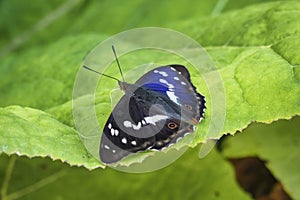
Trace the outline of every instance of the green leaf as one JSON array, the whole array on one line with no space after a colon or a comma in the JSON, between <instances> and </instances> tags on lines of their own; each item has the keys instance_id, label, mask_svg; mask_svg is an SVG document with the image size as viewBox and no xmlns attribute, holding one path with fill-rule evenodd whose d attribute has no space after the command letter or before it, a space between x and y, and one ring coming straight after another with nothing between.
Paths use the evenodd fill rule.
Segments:
<instances>
[{"instance_id":1,"label":"green leaf","mask_svg":"<svg viewBox=\"0 0 300 200\"><path fill-rule=\"evenodd\" d=\"M209 156L204 159L195 159L198 153L198 149L193 149L188 152L175 163L168 167L155 172L142 174L130 174L117 171L108 168L105 171L98 169L91 171L81 168L71 168L56 162L52 162L47 159L34 159L30 160L22 158L18 158L15 163L15 167L10 182L7 195L8 198L18 197L23 200L28 199L97 199L100 197L104 199L169 199L179 200L186 199L207 199L211 200L218 199L226 200L237 199L251 199L248 194L244 193L237 184L234 179L234 172L232 168L217 152L213 151ZM3 157L0 160L1 163L7 163L9 158ZM4 174L0 174L1 180Z\"/></svg>"},{"instance_id":2,"label":"green leaf","mask_svg":"<svg viewBox=\"0 0 300 200\"><path fill-rule=\"evenodd\" d=\"M252 156L257 156L261 159L265 160L267 166L272 173L279 181L283 185L285 190L291 195L292 199L299 199L300 197L299 187L300 179L299 171L300 161L300 153L299 148L300 144L299 129L300 117L295 117L291 120L280 120L269 125L257 123L252 125L241 133L238 134L233 137L226 138L222 146L224 155L229 158L238 158Z\"/></svg>"},{"instance_id":3,"label":"green leaf","mask_svg":"<svg viewBox=\"0 0 300 200\"><path fill-rule=\"evenodd\" d=\"M0 148L2 153L11 154L24 155L30 157L40 156L43 157L49 156L54 160L60 160L71 165L82 166L92 169L101 166L98 161L91 157L86 151L78 136L77 131L67 126L56 120L53 116L41 111L29 108L25 108L18 106L12 106L4 108L0 108Z\"/></svg>"},{"instance_id":4,"label":"green leaf","mask_svg":"<svg viewBox=\"0 0 300 200\"><path fill-rule=\"evenodd\" d=\"M59 38L65 37L84 32L87 33L99 33L111 35L124 30L137 27L152 26L159 26L163 27L167 26L171 23L194 18L198 18L210 16L216 16L227 11L241 8L248 5L274 0L250 0L230 1L226 0L200 1L196 2L192 0L170 2L168 1L146 1L134 0L124 3L120 3L116 1L91 1L87 2L80 0L70 0L60 1L54 0L50 2L38 0L30 0L21 3L17 0L2 0L0 4L0 28L1 32L0 47L3 46L0 53L5 53L16 48L26 50L26 48L43 43L47 41L55 42ZM164 20L161 19L163 15Z\"/></svg>"},{"instance_id":5,"label":"green leaf","mask_svg":"<svg viewBox=\"0 0 300 200\"><path fill-rule=\"evenodd\" d=\"M82 35L65 38L42 49L40 48L34 48L22 54L11 55L0 61L0 78L1 82L0 86L0 90L2 94L0 100L0 106L17 105L32 107L44 110L64 103L72 99L72 91L73 85L77 71L81 65L86 54L100 41L107 37L103 35Z\"/></svg>"},{"instance_id":6,"label":"green leaf","mask_svg":"<svg viewBox=\"0 0 300 200\"><path fill-rule=\"evenodd\" d=\"M4 0L0 2L0 31L1 29L0 47L4 45L10 40L16 39L21 32L25 32L29 33L31 31L27 31L29 27L31 28L32 24L37 24L40 19L44 17L45 14L50 12L56 8L62 2L59 0L55 0L50 2L40 1L30 1L32 2L24 1L12 0L6 1L8 0Z\"/></svg>"},{"instance_id":7,"label":"green leaf","mask_svg":"<svg viewBox=\"0 0 300 200\"><path fill-rule=\"evenodd\" d=\"M223 79L224 86L226 91L226 119L222 133L234 133L245 128L253 121L268 123L278 119L290 119L292 116L300 114L300 87L299 70L300 60L299 37L298 35L300 22L297 20L300 16L300 6L299 2L289 2L281 3L273 3L257 5L236 11L227 13L217 17L197 20L191 20L184 23L179 29L184 32L197 39L205 48L212 57Z\"/></svg>"},{"instance_id":8,"label":"green leaf","mask_svg":"<svg viewBox=\"0 0 300 200\"><path fill-rule=\"evenodd\" d=\"M300 30L299 21L300 2L283 2L257 5L219 15L218 17L196 18L180 23L168 24L168 26L181 31L190 35L203 45L215 62L223 81L226 93L226 119L223 130L214 137L218 138L227 133L233 134L237 131L245 128L253 121L268 123L280 119L287 119L300 114L300 77L299 67L300 59L299 39L298 34ZM74 127L71 102L73 84L76 73L87 53L108 36L84 33L84 34L66 37L44 47L38 46L19 53L11 54L0 60L0 90L1 94L0 106L19 105L35 108L50 113L60 122L70 127ZM208 106L206 113L206 119L200 124L194 142L189 146L194 146L206 140L205 130L213 124L210 103L210 94L199 75L191 67L192 81L207 98ZM104 111L99 118L101 124L105 123L110 111L108 106L110 102L109 95L110 90L97 91L97 108L105 107ZM152 61L175 62L168 57L163 55ZM129 61L124 63L124 72L129 71L132 66ZM145 61L150 57L145 56L136 56L135 60ZM107 85L113 88L116 83L107 81ZM91 27L90 20L81 23ZM45 156L37 153L31 156ZM64 156L60 160L68 160ZM61 144L62 149L66 144ZM81 165L88 165L86 162Z\"/></svg>"},{"instance_id":9,"label":"green leaf","mask_svg":"<svg viewBox=\"0 0 300 200\"><path fill-rule=\"evenodd\" d=\"M175 28L185 32L194 38L203 46L221 46L225 48L226 46L243 47L249 47L272 46L279 42L285 43L284 40L297 35L299 28L299 23L298 19L300 14L298 12L300 5L298 1L290 1L284 2L274 2L250 6L233 12L229 12L213 18L204 18L194 19L184 22L181 27L177 25Z\"/></svg>"}]
</instances>

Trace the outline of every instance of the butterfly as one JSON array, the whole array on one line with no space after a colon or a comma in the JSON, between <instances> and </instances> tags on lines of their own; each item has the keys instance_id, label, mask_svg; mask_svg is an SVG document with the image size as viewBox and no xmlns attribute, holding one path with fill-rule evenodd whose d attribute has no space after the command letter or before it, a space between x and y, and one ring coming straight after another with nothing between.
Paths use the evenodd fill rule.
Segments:
<instances>
[{"instance_id":1,"label":"butterfly","mask_svg":"<svg viewBox=\"0 0 300 200\"><path fill-rule=\"evenodd\" d=\"M97 73L117 80L120 88L124 93L110 115L104 127L100 143L99 155L102 162L108 164L116 163L128 155L134 153L147 150L161 150L170 146L189 133L193 133L197 125L204 118L205 102L205 97L197 92L196 88L191 82L189 73L186 67L182 65L174 64L158 67L149 71L138 79L133 85L124 81L122 71L113 46L112 47L121 74L123 79L122 81L110 76L98 72L86 66L82 67Z\"/></svg>"}]
</instances>

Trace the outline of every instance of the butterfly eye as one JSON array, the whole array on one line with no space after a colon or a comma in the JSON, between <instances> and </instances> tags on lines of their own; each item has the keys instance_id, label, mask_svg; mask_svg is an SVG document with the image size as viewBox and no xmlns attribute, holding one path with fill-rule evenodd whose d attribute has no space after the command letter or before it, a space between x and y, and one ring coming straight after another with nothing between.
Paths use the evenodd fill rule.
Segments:
<instances>
[{"instance_id":1,"label":"butterfly eye","mask_svg":"<svg viewBox=\"0 0 300 200\"><path fill-rule=\"evenodd\" d=\"M170 129L174 129L177 128L177 124L174 122L169 122L168 125L169 130Z\"/></svg>"},{"instance_id":2,"label":"butterfly eye","mask_svg":"<svg viewBox=\"0 0 300 200\"><path fill-rule=\"evenodd\" d=\"M192 110L192 106L191 106L187 104L185 104L185 106L188 110Z\"/></svg>"}]
</instances>

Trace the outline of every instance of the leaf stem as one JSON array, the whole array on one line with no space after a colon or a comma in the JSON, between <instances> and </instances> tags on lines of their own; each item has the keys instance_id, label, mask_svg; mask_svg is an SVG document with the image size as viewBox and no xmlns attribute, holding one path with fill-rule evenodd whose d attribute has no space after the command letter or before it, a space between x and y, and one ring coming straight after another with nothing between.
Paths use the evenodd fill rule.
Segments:
<instances>
[{"instance_id":1,"label":"leaf stem","mask_svg":"<svg viewBox=\"0 0 300 200\"><path fill-rule=\"evenodd\" d=\"M2 184L0 194L1 192L1 199L3 200L7 200L7 192L9 184L12 174L17 157L16 155L12 155L9 161L5 174L4 179Z\"/></svg>"},{"instance_id":2,"label":"leaf stem","mask_svg":"<svg viewBox=\"0 0 300 200\"><path fill-rule=\"evenodd\" d=\"M220 15L224 8L228 2L228 0L218 0L218 1L214 9L213 8L212 16L215 16L213 17Z\"/></svg>"},{"instance_id":3,"label":"leaf stem","mask_svg":"<svg viewBox=\"0 0 300 200\"><path fill-rule=\"evenodd\" d=\"M55 181L66 174L66 170L62 170L37 182L31 185L13 193L7 196L5 200L12 200L20 198L43 187Z\"/></svg>"}]
</instances>

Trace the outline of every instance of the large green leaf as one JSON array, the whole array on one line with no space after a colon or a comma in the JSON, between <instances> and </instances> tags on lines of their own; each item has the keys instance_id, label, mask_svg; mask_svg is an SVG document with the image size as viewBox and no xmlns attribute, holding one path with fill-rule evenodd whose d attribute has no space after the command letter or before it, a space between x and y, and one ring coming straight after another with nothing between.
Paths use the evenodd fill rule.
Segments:
<instances>
[{"instance_id":1,"label":"large green leaf","mask_svg":"<svg viewBox=\"0 0 300 200\"><path fill-rule=\"evenodd\" d=\"M298 35L300 22L298 19L300 15L296 10L300 10L300 4L297 2L291 2L283 3L278 3L262 4L259 6L253 6L234 12L227 13L212 19L192 20L184 23L180 30L190 35L202 44L212 57L223 79L226 92L226 120L223 132L233 133L244 128L253 121L268 123L280 118L288 119L295 115L300 115L300 103L299 70L300 58L299 37Z\"/></svg>"},{"instance_id":2,"label":"large green leaf","mask_svg":"<svg viewBox=\"0 0 300 200\"><path fill-rule=\"evenodd\" d=\"M32 107L44 110L44 109L62 104L72 99L72 90L76 74L78 69L81 65L85 56L99 41L103 40L107 36L91 34L93 35L88 35L74 36L63 39L49 46L42 50L39 48L34 48L20 55L18 54L13 54L1 60L0 77L1 81L0 88L1 93L0 104L2 107L15 104L19 105Z\"/></svg>"},{"instance_id":3,"label":"large green leaf","mask_svg":"<svg viewBox=\"0 0 300 200\"><path fill-rule=\"evenodd\" d=\"M268 123L281 118L287 119L300 114L299 60L299 39L297 35L300 30L299 19L300 2L288 2L286 3L273 3L254 6L220 15L216 17L208 17L204 19L195 19L182 23L177 23L170 26L190 35L203 45L216 63L219 72L223 80L226 93L226 119L223 130L219 133L218 137L225 133L234 133L245 128L253 121L264 122ZM14 104L32 107L51 113L61 122L69 126L74 126L71 107L71 98L72 88L76 73L87 53L99 42L107 36L99 36L92 34L83 34L64 38L43 48L37 47L20 54L12 54L0 60L0 78L1 82L0 87L1 94L0 103L2 107ZM192 71L192 78L194 83L207 98L208 106L206 118L199 127L197 134L192 146L205 141L205 127L209 127L211 107L209 107L210 94L206 90L200 77ZM100 123L104 123L109 114L109 89L97 92L99 107L106 107L100 118ZM18 151L20 155L28 155L27 149L15 149L10 152ZM169 61L166 57L160 56L156 61ZM22 141L17 136L14 142L19 145ZM137 56L136 59L147 60L146 56ZM44 156L44 154L37 153L30 156ZM6 141L5 135L1 134L1 140ZM125 70L130 70L130 65L126 65ZM64 156L60 160L68 160ZM87 166L89 163L80 163ZM78 146L82 145L78 141ZM62 143L62 148L66 145Z\"/></svg>"},{"instance_id":4,"label":"large green leaf","mask_svg":"<svg viewBox=\"0 0 300 200\"><path fill-rule=\"evenodd\" d=\"M44 157L48 156L55 160L60 160L69 164L79 166L86 165L84 166L91 169L101 166L98 162L87 153L78 136L77 131L72 128L67 126L56 120L53 116L41 111L29 108L24 108L17 106L11 106L4 108L0 108L0 134L1 138L0 143L1 152L8 154L27 155L25 156L32 157L39 156Z\"/></svg>"},{"instance_id":5,"label":"large green leaf","mask_svg":"<svg viewBox=\"0 0 300 200\"><path fill-rule=\"evenodd\" d=\"M82 168L71 168L56 162L54 163L46 159L36 159L30 160L21 158L16 160L10 183L7 194L8 200L12 200L16 198L23 199L97 199L162 199L207 199L211 200L218 199L226 200L237 199L241 199L246 200L251 198L239 188L234 180L234 172L230 165L216 152L212 152L209 156L202 160L194 159L197 155L197 149L194 149L186 154L175 163L167 168L155 172L144 174L131 174L119 172L112 169L88 171ZM0 162L4 168L9 161L8 157L1 157ZM0 174L0 181L4 175Z\"/></svg>"},{"instance_id":6,"label":"large green leaf","mask_svg":"<svg viewBox=\"0 0 300 200\"><path fill-rule=\"evenodd\" d=\"M23 2L16 0L2 0L0 3L0 30L1 34L0 43L0 52L5 54L14 49L22 49L27 50L26 47L51 41L55 41L59 38L82 33L94 33L111 34L135 27L148 26L169 26L170 23L195 18L219 15L225 11L237 9L250 5L273 0L242 0L238 1L230 0L195 1L191 0L170 2L168 1L148 1L134 0L125 3L121 3L117 0L107 1L91 1L87 2L82 0L66 0L62 1L30 0Z\"/></svg>"},{"instance_id":7,"label":"large green leaf","mask_svg":"<svg viewBox=\"0 0 300 200\"><path fill-rule=\"evenodd\" d=\"M264 124L254 124L244 131L232 137L227 137L223 145L223 152L226 157L233 158L238 158L252 156L257 156L266 161L267 166L272 173L284 187L286 191L290 194L293 199L299 199L300 197L299 187L300 179L299 171L300 161L300 153L299 149L300 143L299 131L300 117L296 117L289 121L281 120L268 125Z\"/></svg>"},{"instance_id":8,"label":"large green leaf","mask_svg":"<svg viewBox=\"0 0 300 200\"><path fill-rule=\"evenodd\" d=\"M196 2L191 0L174 2L164 1L159 2L134 0L127 2L120 3L119 1L91 1L87 2L80 0L50 1L30 0L25 3L13 0L5 0L0 2L0 28L2 35L0 43L4 47L0 51L0 53L5 53L13 48L24 48L24 43L26 47L46 41L54 41L59 38L81 33L83 32L88 33L92 32L94 33L111 34L138 26L161 26L171 22L194 17L210 15L212 13L217 1L200 1ZM161 20L161 16L164 16L164 20ZM219 11L222 12L223 5Z\"/></svg>"},{"instance_id":9,"label":"large green leaf","mask_svg":"<svg viewBox=\"0 0 300 200\"><path fill-rule=\"evenodd\" d=\"M29 0L24 3L14 0L1 0L0 5L0 57L0 155L0 198L4 200L21 199L94 199L98 198L129 199L250 199L237 186L233 176L233 171L225 160L214 150L203 160L197 159L198 149L189 149L182 157L169 167L153 173L136 175L121 173L110 169L89 171L83 168L71 168L69 165L95 169L103 166L86 151L74 127L74 120L72 114L72 93L75 76L85 57L96 45L112 34L134 27L149 26L163 26L178 30L194 38L205 48L216 64L217 70L221 75L226 92L226 120L223 128L218 137L225 133L233 134L237 131L245 129L252 121L268 123L281 119L288 119L300 114L300 37L300 3L295 1L277 2L262 4L268 0L252 0L184 1L163 2L134 0L126 3L119 1L84 1L80 0L48 1ZM297 132L299 125L299 119L295 118L290 121L280 121L269 126L261 124L254 124L242 134L228 140L224 145L224 154L229 157L238 157L257 155L266 161L269 168L292 198L299 199L297 168L299 161ZM210 94L200 76L187 63L165 55L158 55L149 62L168 63L179 62L188 66L192 76L192 80L200 92L206 96L208 104L205 120L198 126L196 137L190 147L205 141L206 137L204 130L210 126L211 119ZM96 110L99 110L99 125L104 124L111 110L110 96L111 88L117 86L116 82L107 80L105 90L99 88L96 92ZM144 51L120 57L124 72L130 71L134 63L148 63L151 58ZM137 156L124 163L128 164L141 158ZM29 159L22 157L51 157ZM3 154L18 154L10 157ZM110 71L115 75L117 71Z\"/></svg>"}]
</instances>

